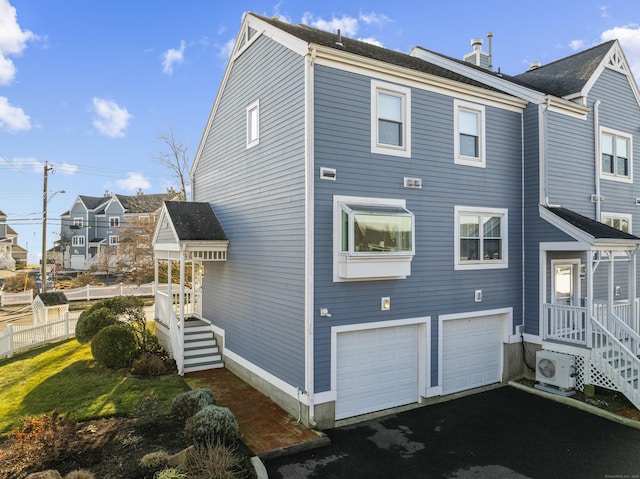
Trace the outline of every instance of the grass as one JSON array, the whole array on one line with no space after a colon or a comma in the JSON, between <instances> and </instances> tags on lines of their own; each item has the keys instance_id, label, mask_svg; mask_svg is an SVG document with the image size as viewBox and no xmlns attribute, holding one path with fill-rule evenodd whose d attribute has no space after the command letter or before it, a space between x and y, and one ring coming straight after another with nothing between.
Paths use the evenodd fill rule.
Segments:
<instances>
[{"instance_id":1,"label":"grass","mask_svg":"<svg viewBox=\"0 0 640 479\"><path fill-rule=\"evenodd\" d=\"M129 414L147 394L153 393L164 407L168 407L175 396L188 389L183 379L175 374L150 378L138 378L130 376L126 371L109 370L98 365L93 358L88 344L80 344L75 338L66 341L46 346L19 354L13 358L0 360L0 437L6 436L12 429L21 424L21 419L50 412L56 409L61 413L70 413L80 420Z\"/></svg>"}]
</instances>

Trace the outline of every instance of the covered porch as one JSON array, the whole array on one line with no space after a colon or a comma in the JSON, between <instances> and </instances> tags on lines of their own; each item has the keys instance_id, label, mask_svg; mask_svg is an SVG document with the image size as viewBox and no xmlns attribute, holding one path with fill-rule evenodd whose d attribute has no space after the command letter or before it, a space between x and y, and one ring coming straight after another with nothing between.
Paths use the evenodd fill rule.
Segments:
<instances>
[{"instance_id":1,"label":"covered porch","mask_svg":"<svg viewBox=\"0 0 640 479\"><path fill-rule=\"evenodd\" d=\"M161 213L153 240L154 256L154 272L156 284L161 284L165 276L167 285L166 291L157 290L155 297L155 316L159 340L175 359L179 375L191 371L207 369L221 363L221 358L210 323L202 316L202 281L205 270L205 263L226 261L227 257L228 240L208 203L180 202L165 202Z\"/></svg>"}]
</instances>

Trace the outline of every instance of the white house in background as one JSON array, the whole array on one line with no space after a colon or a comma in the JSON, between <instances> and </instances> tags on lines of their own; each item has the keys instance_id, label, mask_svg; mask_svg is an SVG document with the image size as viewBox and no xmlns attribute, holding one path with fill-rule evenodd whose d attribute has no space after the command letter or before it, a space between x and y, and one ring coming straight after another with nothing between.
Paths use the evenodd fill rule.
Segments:
<instances>
[{"instance_id":1,"label":"white house in background","mask_svg":"<svg viewBox=\"0 0 640 479\"><path fill-rule=\"evenodd\" d=\"M27 250L18 245L18 235L16 231L7 224L7 216L4 212L0 211L0 269L7 269L14 270L17 264L24 264L26 267L27 257Z\"/></svg>"}]
</instances>

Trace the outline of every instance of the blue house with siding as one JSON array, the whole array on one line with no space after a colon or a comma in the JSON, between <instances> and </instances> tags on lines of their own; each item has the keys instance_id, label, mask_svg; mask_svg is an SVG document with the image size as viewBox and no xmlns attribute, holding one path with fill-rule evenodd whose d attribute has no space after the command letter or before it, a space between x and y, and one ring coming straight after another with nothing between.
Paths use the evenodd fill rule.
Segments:
<instances>
[{"instance_id":1,"label":"blue house with siding","mask_svg":"<svg viewBox=\"0 0 640 479\"><path fill-rule=\"evenodd\" d=\"M634 161L640 154L632 139L640 127L640 94L617 40L513 77L491 70L491 58L477 41L464 62L418 47L407 55L327 32L249 13L245 16L194 161L192 179L194 216L167 202L162 210L154 240L157 269L179 267L181 282L173 288L184 293L185 271L192 271L192 295L158 293L155 316L182 373L201 369L197 361L183 361L197 332L189 332L189 322L213 333L225 366L256 386L310 426L331 427L339 420L405 405L434 402L452 394L474 391L521 376L538 365L533 351L559 368L570 359L569 384L544 382L562 388L596 384L623 391L637 404L638 322L636 254L640 240L632 231L633 216L640 207L640 188L633 183ZM206 233L201 217L217 226Z\"/></svg>"}]
</instances>

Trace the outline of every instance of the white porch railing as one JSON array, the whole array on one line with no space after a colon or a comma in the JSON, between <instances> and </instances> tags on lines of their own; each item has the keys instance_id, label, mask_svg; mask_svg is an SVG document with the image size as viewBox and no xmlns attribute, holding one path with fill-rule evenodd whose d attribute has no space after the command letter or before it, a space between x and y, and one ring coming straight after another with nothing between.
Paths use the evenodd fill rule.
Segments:
<instances>
[{"instance_id":1,"label":"white porch railing","mask_svg":"<svg viewBox=\"0 0 640 479\"><path fill-rule=\"evenodd\" d=\"M184 355L183 334L182 330L183 324L179 321L174 309L173 302L168 293L157 291L155 298L155 319L165 325L169 330L172 356L176 363L178 374L181 375L184 373Z\"/></svg>"},{"instance_id":2,"label":"white porch railing","mask_svg":"<svg viewBox=\"0 0 640 479\"><path fill-rule=\"evenodd\" d=\"M3 307L13 305L28 304L32 304L34 296L32 288L26 292L20 293L12 293L0 292L0 306Z\"/></svg>"},{"instance_id":3,"label":"white porch railing","mask_svg":"<svg viewBox=\"0 0 640 479\"><path fill-rule=\"evenodd\" d=\"M65 318L56 321L35 325L24 326L9 324L0 334L0 357L11 357L17 352L55 341L69 338L75 336L75 327L81 312L65 313Z\"/></svg>"},{"instance_id":4,"label":"white porch railing","mask_svg":"<svg viewBox=\"0 0 640 479\"><path fill-rule=\"evenodd\" d=\"M16 268L16 263L15 261L9 253L2 251L4 252L0 252L0 269L8 269L12 270Z\"/></svg>"},{"instance_id":5,"label":"white porch railing","mask_svg":"<svg viewBox=\"0 0 640 479\"><path fill-rule=\"evenodd\" d=\"M576 344L582 345L586 344L586 308L566 305L544 304L544 339L556 340Z\"/></svg>"},{"instance_id":6,"label":"white porch railing","mask_svg":"<svg viewBox=\"0 0 640 479\"><path fill-rule=\"evenodd\" d=\"M631 302L626 301L624 302L615 303L613 307L613 314L633 330L640 332L637 313L640 312L639 305L640 307L640 298L635 298L636 313L635 317ZM599 301L594 302L594 316L606 326L605 322L608 315L608 306L606 301Z\"/></svg>"}]
</instances>

